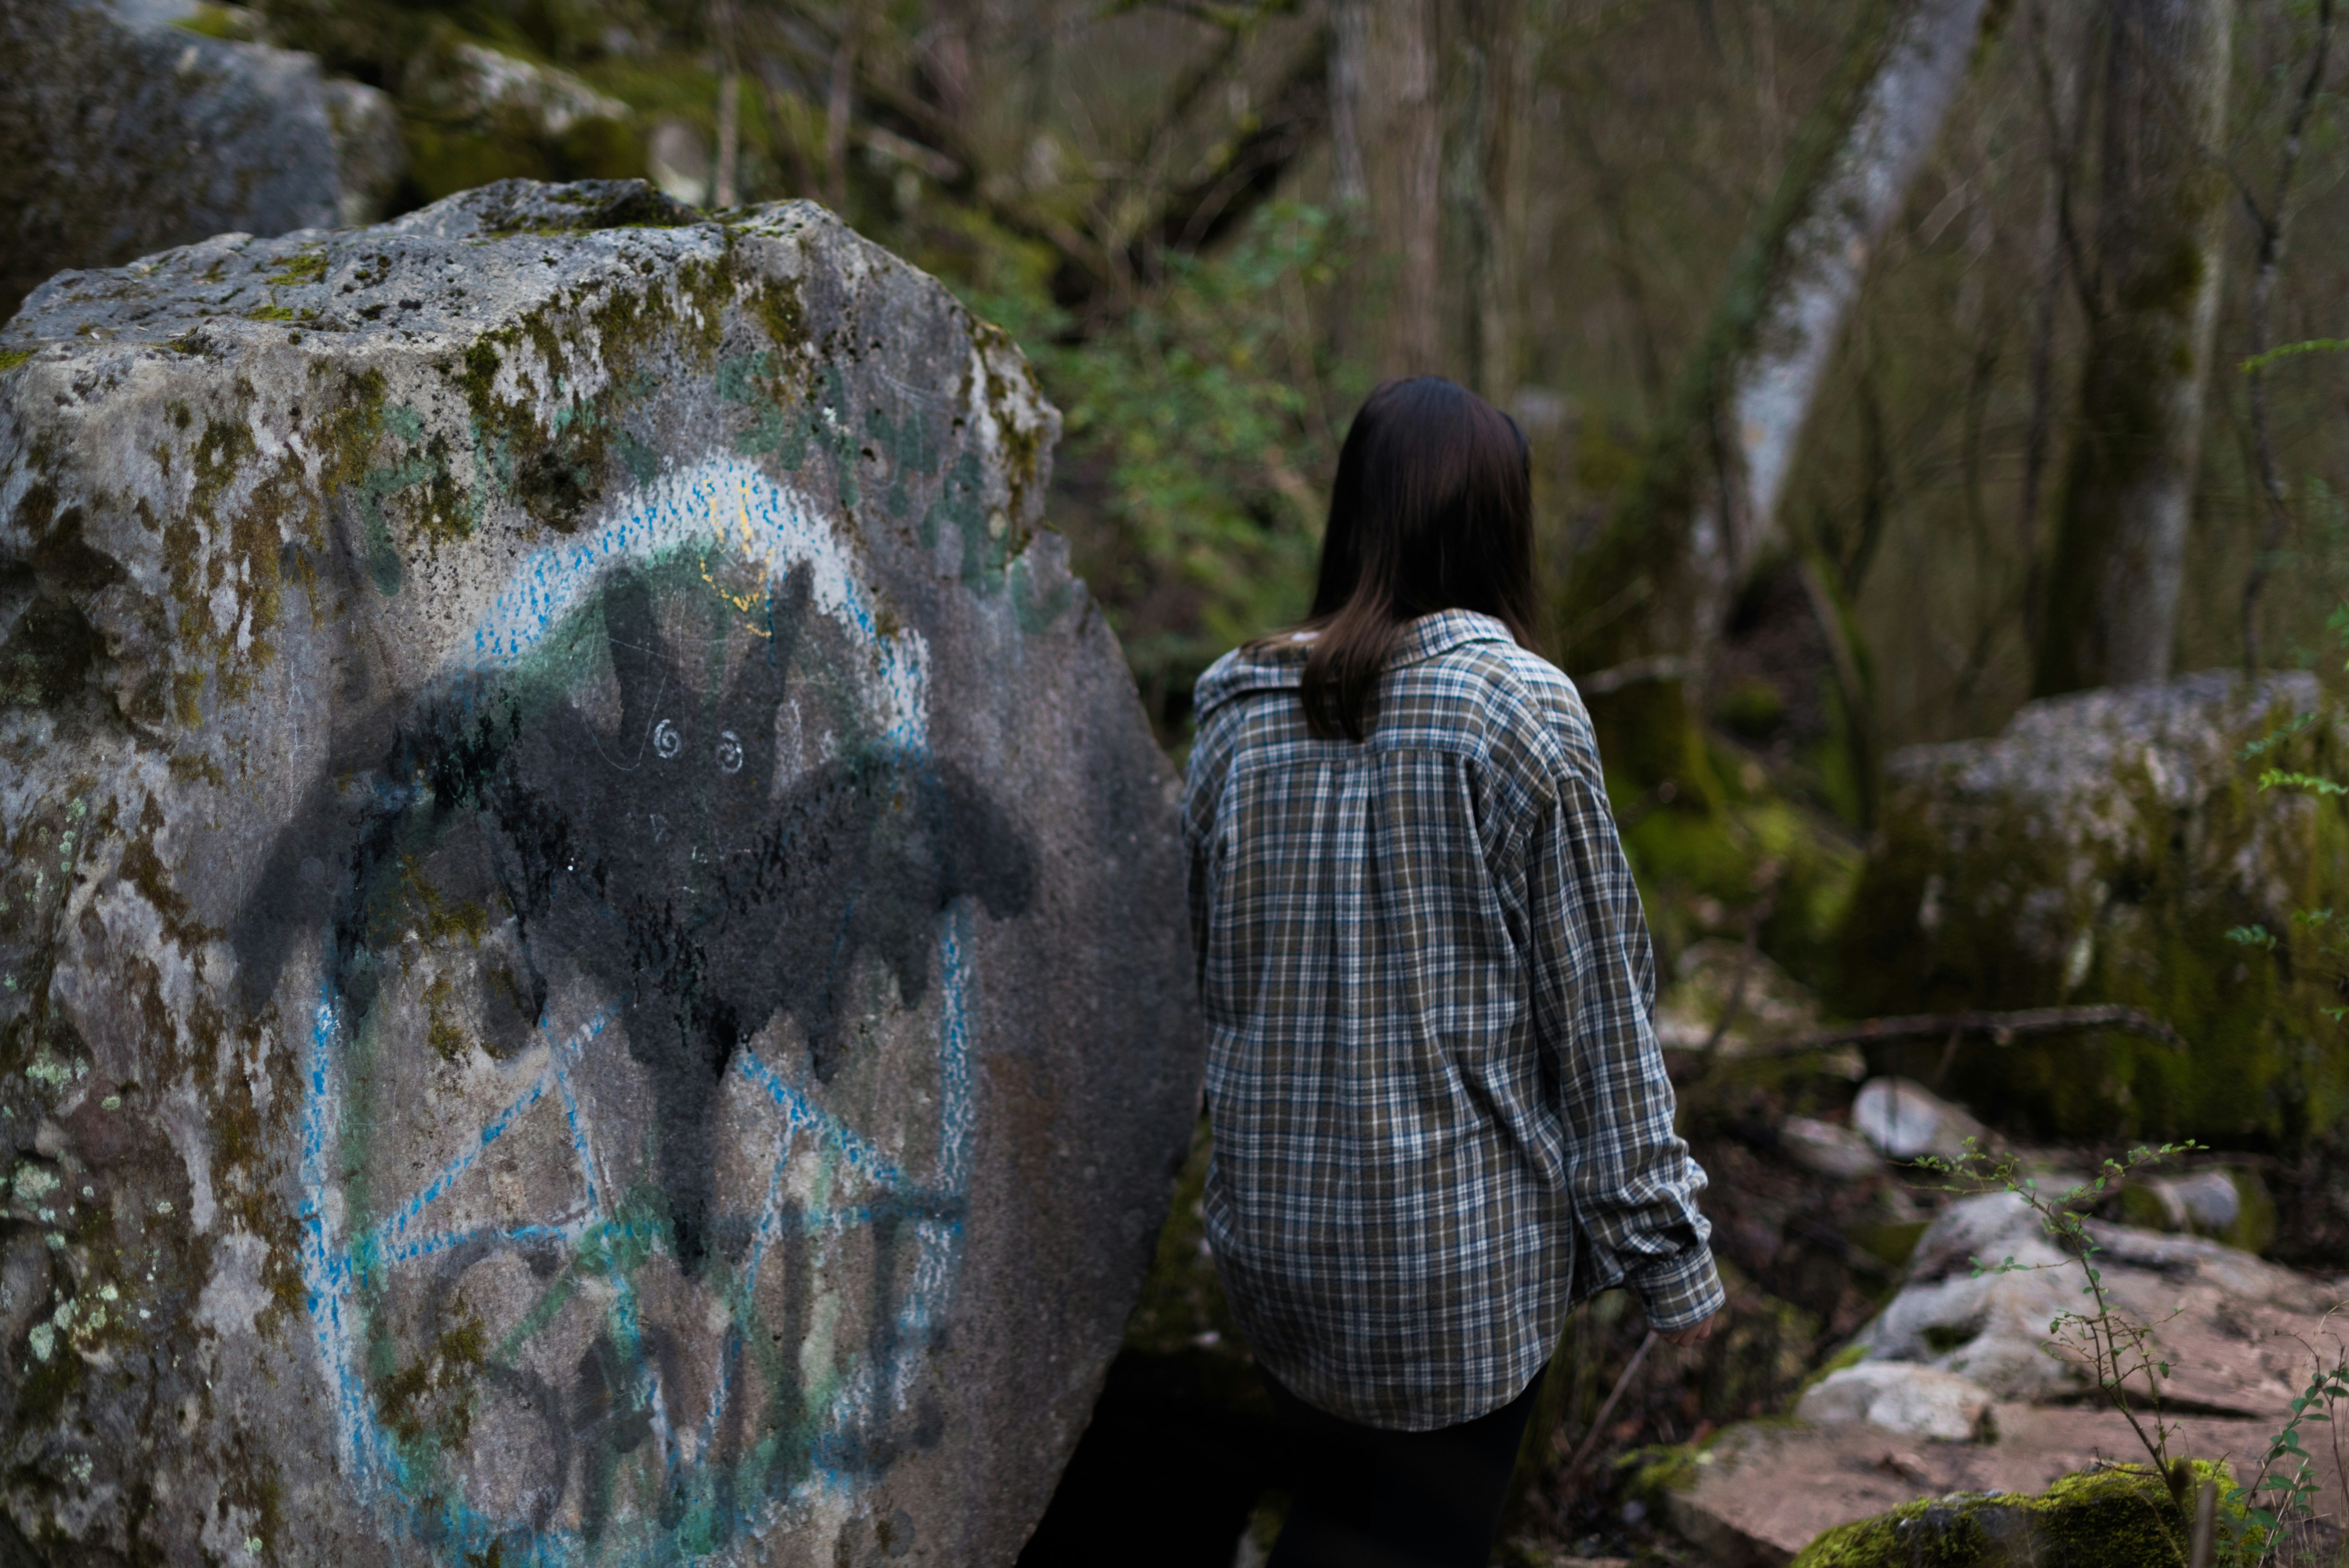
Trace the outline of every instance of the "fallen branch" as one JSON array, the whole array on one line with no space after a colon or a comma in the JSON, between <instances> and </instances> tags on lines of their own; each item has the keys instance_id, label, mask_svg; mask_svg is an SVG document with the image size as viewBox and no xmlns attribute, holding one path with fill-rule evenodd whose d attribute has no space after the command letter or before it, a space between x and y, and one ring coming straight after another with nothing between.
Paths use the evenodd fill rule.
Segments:
<instances>
[{"instance_id":1,"label":"fallen branch","mask_svg":"<svg viewBox=\"0 0 2349 1568\"><path fill-rule=\"evenodd\" d=\"M2182 1049L2189 1042L2168 1025L2135 1008L2113 1005L1995 1011L1980 1011L1883 1017L1748 1046L1741 1056L1783 1056L1843 1046L1944 1039L1961 1035L1987 1036L1996 1044L2006 1045L2028 1036L2094 1030L2112 1030L2158 1039Z\"/></svg>"}]
</instances>

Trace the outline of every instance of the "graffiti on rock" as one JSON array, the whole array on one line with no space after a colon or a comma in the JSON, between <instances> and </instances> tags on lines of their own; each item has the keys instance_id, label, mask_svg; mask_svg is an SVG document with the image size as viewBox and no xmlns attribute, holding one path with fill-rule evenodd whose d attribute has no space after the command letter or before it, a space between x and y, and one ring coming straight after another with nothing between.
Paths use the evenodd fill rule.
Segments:
<instances>
[{"instance_id":1,"label":"graffiti on rock","mask_svg":"<svg viewBox=\"0 0 2349 1568\"><path fill-rule=\"evenodd\" d=\"M921 1378L954 1291L971 1150L974 923L1026 910L1035 870L1017 825L968 776L930 752L926 645L884 616L842 541L799 499L747 465L716 462L654 485L611 523L522 560L478 623L469 656L413 711L372 716L338 746L373 754L336 777L283 840L238 935L247 983L315 999L303 1117L303 1279L337 1409L344 1471L383 1503L387 1526L456 1556L499 1546L502 1562L657 1562L716 1552L742 1532L843 1513L858 1490L937 1425Z\"/></svg>"}]
</instances>

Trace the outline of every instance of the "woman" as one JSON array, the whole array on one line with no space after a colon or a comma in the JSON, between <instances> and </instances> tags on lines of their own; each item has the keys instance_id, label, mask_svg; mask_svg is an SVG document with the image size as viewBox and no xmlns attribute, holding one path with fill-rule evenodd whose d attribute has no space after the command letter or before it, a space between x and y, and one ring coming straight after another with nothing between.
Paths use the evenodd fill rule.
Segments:
<instances>
[{"instance_id":1,"label":"woman","mask_svg":"<svg viewBox=\"0 0 2349 1568\"><path fill-rule=\"evenodd\" d=\"M1222 1281L1271 1388L1301 1472L1273 1566L1485 1563L1516 1452L1547 1355L1573 1303L1619 1283L1640 1295L1651 1325L1680 1344L1703 1337L1723 1298L1695 1196L1705 1180L1672 1130L1673 1099L1651 1026L1653 966L1642 912L1609 815L1588 720L1571 683L1526 647L1537 615L1527 446L1514 422L1451 381L1423 377L1382 384L1358 412L1340 456L1310 619L1224 657L1199 680L1186 810L1195 937L1210 1038L1206 1096L1215 1141L1205 1212Z\"/></svg>"}]
</instances>

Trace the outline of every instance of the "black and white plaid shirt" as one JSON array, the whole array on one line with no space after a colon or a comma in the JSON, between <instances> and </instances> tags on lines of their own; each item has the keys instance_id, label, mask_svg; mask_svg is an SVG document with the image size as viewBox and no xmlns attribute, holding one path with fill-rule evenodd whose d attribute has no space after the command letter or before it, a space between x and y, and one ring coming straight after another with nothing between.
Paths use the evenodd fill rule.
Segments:
<instances>
[{"instance_id":1,"label":"black and white plaid shirt","mask_svg":"<svg viewBox=\"0 0 2349 1568\"><path fill-rule=\"evenodd\" d=\"M1486 615L1451 610L1410 623L1378 689L1373 732L1364 744L1310 737L1296 695L1306 644L1226 655L1199 680L1185 817L1194 930L1210 1040L1206 1090L1215 1146L1205 1201L1208 1234L1237 1318L1270 1375L1312 1405L1378 1428L1423 1430L1475 1418L1520 1394L1551 1352L1573 1302L1620 1282L1639 1293L1652 1326L1668 1331L1701 1321L1723 1301L1696 1197L1705 1179L1673 1130L1674 1099L1651 1029L1652 958L1643 913L1610 816L1588 717L1570 682Z\"/></svg>"}]
</instances>

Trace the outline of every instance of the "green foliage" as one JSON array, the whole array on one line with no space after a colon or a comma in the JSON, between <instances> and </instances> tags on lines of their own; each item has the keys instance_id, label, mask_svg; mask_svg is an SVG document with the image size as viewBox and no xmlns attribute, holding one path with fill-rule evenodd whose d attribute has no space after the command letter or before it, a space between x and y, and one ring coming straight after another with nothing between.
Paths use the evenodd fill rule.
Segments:
<instances>
[{"instance_id":1,"label":"green foliage","mask_svg":"<svg viewBox=\"0 0 2349 1568\"><path fill-rule=\"evenodd\" d=\"M2283 359L2308 354L2349 351L2349 338L2317 338L2278 346L2241 361L2238 368L2241 373L2250 374L2261 370Z\"/></svg>"},{"instance_id":2,"label":"green foliage","mask_svg":"<svg viewBox=\"0 0 2349 1568\"><path fill-rule=\"evenodd\" d=\"M2230 1548L2241 1561L2256 1563L2272 1560L2294 1533L2314 1520L2320 1488L2315 1460L2302 1444L2301 1429L2306 1423L2333 1424L2333 1409L2349 1398L2349 1357L2314 1369L2302 1393L2292 1401L2291 1418L2271 1440L2260 1468L2248 1484L2227 1486L2222 1526Z\"/></svg>"},{"instance_id":3,"label":"green foliage","mask_svg":"<svg viewBox=\"0 0 2349 1568\"><path fill-rule=\"evenodd\" d=\"M1691 1491L1696 1487L1704 1456L1698 1443L1643 1446L1624 1452L1614 1460L1620 1491L1629 1500L1637 1501L1652 1511L1661 1510L1670 1493Z\"/></svg>"},{"instance_id":4,"label":"green foliage","mask_svg":"<svg viewBox=\"0 0 2349 1568\"><path fill-rule=\"evenodd\" d=\"M2260 789L2282 789L2302 791L2324 796L2349 796L2349 788L2328 779L2306 773L2271 769L2261 772L2258 781Z\"/></svg>"},{"instance_id":5,"label":"green foliage","mask_svg":"<svg viewBox=\"0 0 2349 1568\"><path fill-rule=\"evenodd\" d=\"M1065 511L1053 520L1071 532L1079 567L1106 604L1154 717L1180 715L1192 680L1225 648L1300 618L1309 608L1327 476L1334 469L1336 437L1323 412L1347 376L1315 343L1307 302L1329 282L1341 228L1324 209L1278 201L1258 211L1232 249L1216 257L1168 256L1165 284L1112 323L1071 342L1071 322L1049 301L1038 256L1024 269L999 258L966 297L1022 343L1066 421L1061 471L1081 497L1095 500L1109 527Z\"/></svg>"},{"instance_id":6,"label":"green foliage","mask_svg":"<svg viewBox=\"0 0 2349 1568\"><path fill-rule=\"evenodd\" d=\"M2085 1212L2147 1170L2201 1146L2187 1142L2137 1148L2122 1161L2104 1160L2094 1177L2054 1196L2041 1188L2034 1178L2021 1175L2018 1157L2011 1153L1992 1157L1969 1138L1964 1154L1955 1161L1924 1155L1916 1163L1951 1178L1945 1190L1966 1193L2002 1191L2017 1196L2040 1220L2047 1234L2068 1259L2054 1264L2019 1264L2011 1254L1994 1264L1972 1258L1974 1276L2079 1265L2085 1280L2085 1311L2062 1313L2050 1322L2048 1353L2082 1367L2101 1397L2129 1423L2158 1475L2170 1473L2168 1444L2176 1428L2163 1417L2160 1384L2172 1371L2153 1336L2153 1328L2117 1312L2106 1294L2096 1259L2102 1250L2086 1227Z\"/></svg>"}]
</instances>

